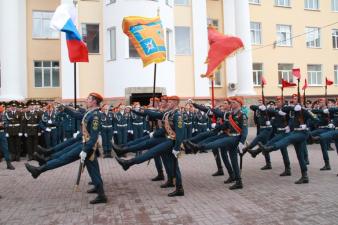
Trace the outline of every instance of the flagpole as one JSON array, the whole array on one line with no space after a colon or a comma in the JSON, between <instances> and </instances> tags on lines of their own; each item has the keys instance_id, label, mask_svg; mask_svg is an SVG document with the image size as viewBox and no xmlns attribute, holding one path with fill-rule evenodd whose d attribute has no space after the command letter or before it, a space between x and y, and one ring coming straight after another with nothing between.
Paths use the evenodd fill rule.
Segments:
<instances>
[{"instance_id":1,"label":"flagpole","mask_svg":"<svg viewBox=\"0 0 338 225\"><path fill-rule=\"evenodd\" d=\"M214 76L211 80L212 95L212 100L211 105L212 103L212 107L214 110L215 104L214 100L215 102L214 95ZM212 122L212 123L216 123L216 117L213 113Z\"/></svg>"},{"instance_id":2,"label":"flagpole","mask_svg":"<svg viewBox=\"0 0 338 225\"><path fill-rule=\"evenodd\" d=\"M281 96L283 104L284 104L283 91L284 87L283 89L283 85L281 88Z\"/></svg>"},{"instance_id":3,"label":"flagpole","mask_svg":"<svg viewBox=\"0 0 338 225\"><path fill-rule=\"evenodd\" d=\"M326 107L328 105L327 96L327 81L324 83L326 83L325 86L325 99Z\"/></svg>"},{"instance_id":4,"label":"flagpole","mask_svg":"<svg viewBox=\"0 0 338 225\"><path fill-rule=\"evenodd\" d=\"M153 107L155 107L155 95L156 81L157 66L156 62L154 65L154 74L153 89L153 96L152 94L153 100Z\"/></svg>"},{"instance_id":5,"label":"flagpole","mask_svg":"<svg viewBox=\"0 0 338 225\"><path fill-rule=\"evenodd\" d=\"M298 84L297 89L298 94L297 92L298 95L298 102L301 106L302 105L301 101L300 90L300 79L297 79Z\"/></svg>"},{"instance_id":6,"label":"flagpole","mask_svg":"<svg viewBox=\"0 0 338 225\"><path fill-rule=\"evenodd\" d=\"M264 106L265 104L265 99L264 92L264 88L263 81L261 85L262 90L261 94L262 92L262 99Z\"/></svg>"},{"instance_id":7,"label":"flagpole","mask_svg":"<svg viewBox=\"0 0 338 225\"><path fill-rule=\"evenodd\" d=\"M77 87L76 82L77 84L76 79L76 62L74 62L74 107L76 110L77 106L77 89L76 85ZM77 132L77 121L75 118L74 123L75 123L74 127L76 132Z\"/></svg>"}]
</instances>

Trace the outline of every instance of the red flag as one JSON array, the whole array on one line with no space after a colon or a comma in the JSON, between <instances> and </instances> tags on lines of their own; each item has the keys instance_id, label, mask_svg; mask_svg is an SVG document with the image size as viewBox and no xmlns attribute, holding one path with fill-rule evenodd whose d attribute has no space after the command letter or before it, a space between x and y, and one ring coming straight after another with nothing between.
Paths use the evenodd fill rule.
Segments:
<instances>
[{"instance_id":1,"label":"red flag","mask_svg":"<svg viewBox=\"0 0 338 225\"><path fill-rule=\"evenodd\" d=\"M209 44L210 46L206 63L208 64L207 66L207 70L206 74L201 76L212 77L215 71L219 66L226 58L240 49L244 47L243 43L240 38L232 36L227 36L220 33L214 28L212 27L208 27L208 36Z\"/></svg>"},{"instance_id":2,"label":"red flag","mask_svg":"<svg viewBox=\"0 0 338 225\"><path fill-rule=\"evenodd\" d=\"M327 79L327 76L326 79L326 85L329 86L333 84L333 81Z\"/></svg>"},{"instance_id":3,"label":"red flag","mask_svg":"<svg viewBox=\"0 0 338 225\"><path fill-rule=\"evenodd\" d=\"M282 88L293 87L293 86L297 86L297 84L289 82L283 79L282 80Z\"/></svg>"},{"instance_id":4,"label":"red flag","mask_svg":"<svg viewBox=\"0 0 338 225\"><path fill-rule=\"evenodd\" d=\"M294 76L298 79L301 79L300 69L299 68L295 68L291 70L293 71L292 72L293 76Z\"/></svg>"},{"instance_id":5,"label":"red flag","mask_svg":"<svg viewBox=\"0 0 338 225\"><path fill-rule=\"evenodd\" d=\"M302 90L305 90L308 86L307 79L305 79L305 82L303 88L302 86Z\"/></svg>"},{"instance_id":6,"label":"red flag","mask_svg":"<svg viewBox=\"0 0 338 225\"><path fill-rule=\"evenodd\" d=\"M263 86L267 84L267 82L265 78L264 77L263 75L261 78L261 82Z\"/></svg>"}]
</instances>

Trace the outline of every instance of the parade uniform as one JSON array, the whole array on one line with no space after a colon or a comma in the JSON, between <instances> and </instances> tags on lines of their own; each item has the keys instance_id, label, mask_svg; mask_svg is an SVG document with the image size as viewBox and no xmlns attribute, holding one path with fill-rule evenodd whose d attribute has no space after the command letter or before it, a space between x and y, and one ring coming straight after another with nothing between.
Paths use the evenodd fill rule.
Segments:
<instances>
[{"instance_id":1,"label":"parade uniform","mask_svg":"<svg viewBox=\"0 0 338 225\"><path fill-rule=\"evenodd\" d=\"M40 123L40 127L44 132L44 136L46 147L49 148L55 146L57 143L57 123L55 110L51 110L53 111L46 111L42 116Z\"/></svg>"},{"instance_id":2,"label":"parade uniform","mask_svg":"<svg viewBox=\"0 0 338 225\"><path fill-rule=\"evenodd\" d=\"M7 123L7 129L9 148L10 152L12 155L11 159L13 160L20 161L21 151L21 138L23 134L22 132L22 128L21 123L22 117L21 113L17 110L13 111L7 111L5 114L6 119Z\"/></svg>"},{"instance_id":3,"label":"parade uniform","mask_svg":"<svg viewBox=\"0 0 338 225\"><path fill-rule=\"evenodd\" d=\"M145 118L133 112L131 112L131 124L133 132L133 140L135 140L142 137L143 135L147 130L145 123Z\"/></svg>"},{"instance_id":4,"label":"parade uniform","mask_svg":"<svg viewBox=\"0 0 338 225\"><path fill-rule=\"evenodd\" d=\"M9 169L13 170L14 168L11 164L11 160L9 152L7 139L5 131L6 124L6 120L5 116L3 112L0 112L0 149L6 161L7 165L7 169Z\"/></svg>"},{"instance_id":5,"label":"parade uniform","mask_svg":"<svg viewBox=\"0 0 338 225\"><path fill-rule=\"evenodd\" d=\"M28 157L29 160L33 159L33 155L35 151L36 153L38 142L39 122L41 118L39 117L38 113L33 110L32 111L28 111L24 113L23 119L24 123L23 122L24 128L23 127L24 133L25 138L26 136L26 142Z\"/></svg>"},{"instance_id":6,"label":"parade uniform","mask_svg":"<svg viewBox=\"0 0 338 225\"><path fill-rule=\"evenodd\" d=\"M64 129L65 137L67 140L73 137L73 134L76 133L75 128L75 122L74 118L67 114L64 115L63 125Z\"/></svg>"},{"instance_id":7,"label":"parade uniform","mask_svg":"<svg viewBox=\"0 0 338 225\"><path fill-rule=\"evenodd\" d=\"M107 157L111 156L112 145L113 129L113 113L110 111L106 112L102 112L100 113L101 127L100 132L101 130L102 143L103 151L105 156Z\"/></svg>"},{"instance_id":8,"label":"parade uniform","mask_svg":"<svg viewBox=\"0 0 338 225\"><path fill-rule=\"evenodd\" d=\"M113 125L114 123L114 133L118 134L117 135L117 142L120 146L122 144L126 144L128 141L128 131L130 131L131 130L130 125L130 117L129 113L123 112L125 113L121 113L120 111L116 113L115 112L114 120Z\"/></svg>"},{"instance_id":9,"label":"parade uniform","mask_svg":"<svg viewBox=\"0 0 338 225\"><path fill-rule=\"evenodd\" d=\"M193 129L194 115L192 112L188 111L183 113L183 118L185 126L185 138L183 139L191 138L192 136Z\"/></svg>"},{"instance_id":10,"label":"parade uniform","mask_svg":"<svg viewBox=\"0 0 338 225\"><path fill-rule=\"evenodd\" d=\"M64 141L65 139L64 121L65 117L65 113L63 112L56 111L56 119L57 135L57 144L58 144Z\"/></svg>"}]
</instances>

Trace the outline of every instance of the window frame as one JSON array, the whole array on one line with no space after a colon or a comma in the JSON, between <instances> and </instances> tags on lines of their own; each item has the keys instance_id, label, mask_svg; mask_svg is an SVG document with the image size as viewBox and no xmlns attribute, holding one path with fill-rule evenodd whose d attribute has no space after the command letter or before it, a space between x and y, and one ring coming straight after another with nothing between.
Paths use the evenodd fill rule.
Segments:
<instances>
[{"instance_id":1,"label":"window frame","mask_svg":"<svg viewBox=\"0 0 338 225\"><path fill-rule=\"evenodd\" d=\"M60 88L61 86L60 67L60 61L56 60L33 60L33 71L34 77L33 82L34 88L39 88L37 89L44 88ZM49 74L50 82L50 86L45 86L44 83L44 69L46 68L50 69L50 76ZM59 85L57 86L53 86L53 80L54 82L53 73L53 69L58 69L59 77L59 82L58 80ZM41 69L41 87L37 86L36 85L36 74L35 70L37 69ZM44 62L50 62L50 67L46 67L42 64L44 64ZM40 62L41 64L41 66L39 67L35 67L35 62ZM54 67L53 64L53 62L57 62L59 65L58 67Z\"/></svg>"},{"instance_id":2,"label":"window frame","mask_svg":"<svg viewBox=\"0 0 338 225\"><path fill-rule=\"evenodd\" d=\"M322 65L320 64L307 64L307 77L308 85L314 87L323 86ZM311 71L309 70L309 66L320 66L320 71ZM313 75L313 73L317 73L314 75L316 75L316 83L313 83L312 80L312 76L311 79L309 79L311 78L309 77ZM318 75L320 75L321 84L317 82L318 80ZM321 74L318 74L319 73Z\"/></svg>"},{"instance_id":3,"label":"window frame","mask_svg":"<svg viewBox=\"0 0 338 225\"><path fill-rule=\"evenodd\" d=\"M187 3L185 4L180 4L176 3L176 0L174 0L174 6L190 6L190 0L186 0Z\"/></svg>"},{"instance_id":4,"label":"window frame","mask_svg":"<svg viewBox=\"0 0 338 225\"><path fill-rule=\"evenodd\" d=\"M40 39L47 40L56 40L60 39L60 32L56 31L52 30L54 29L49 28L50 31L52 31L49 35L43 36L42 33L47 31L44 31L43 28L43 20L47 20L46 18L40 17L38 18L34 17L34 13L40 13L44 14L45 13L49 13L53 15L54 12L53 11L41 10L32 10L32 30L31 35L32 33L32 39L35 40L42 40ZM41 23L40 32L39 36L35 36L34 31L35 22L33 21L36 19L40 19ZM53 37L53 33L55 33L57 37ZM52 18L52 16L49 20L49 24Z\"/></svg>"},{"instance_id":5,"label":"window frame","mask_svg":"<svg viewBox=\"0 0 338 225\"><path fill-rule=\"evenodd\" d=\"M108 58L107 61L116 61L117 59L116 37L117 37L116 34L116 27L114 26L115 27L111 27L107 28L109 44L108 55L110 57L106 57ZM114 31L114 45L112 50L112 48L112 31ZM111 56L113 56L112 51L114 48L114 57Z\"/></svg>"},{"instance_id":6,"label":"window frame","mask_svg":"<svg viewBox=\"0 0 338 225\"><path fill-rule=\"evenodd\" d=\"M278 7L291 8L291 0L277 0L273 1L275 2L275 7ZM283 1L283 3L279 3L282 1ZM287 2L288 2L288 4L284 4Z\"/></svg>"},{"instance_id":7,"label":"window frame","mask_svg":"<svg viewBox=\"0 0 338 225\"><path fill-rule=\"evenodd\" d=\"M191 56L193 54L192 43L192 31L191 27L187 26L176 26L174 27L175 31L175 55L182 56ZM176 39L177 35L176 36L177 31L176 33L176 28L188 28L189 32L189 52L187 53L177 53L180 51L177 51L177 43Z\"/></svg>"},{"instance_id":8,"label":"window frame","mask_svg":"<svg viewBox=\"0 0 338 225\"><path fill-rule=\"evenodd\" d=\"M306 46L307 48L316 49L322 48L321 45L322 47L321 40L321 34L320 30L321 31L319 27L307 27L305 28L306 36ZM308 43L309 42L311 43L312 42L316 43L315 38L314 41L308 41L309 37L309 34L311 34L315 35L318 31L319 41L319 46L309 46ZM310 29L315 29L311 31L310 30Z\"/></svg>"},{"instance_id":9,"label":"window frame","mask_svg":"<svg viewBox=\"0 0 338 225\"><path fill-rule=\"evenodd\" d=\"M282 86L281 79L282 81L283 77L284 73L285 74L287 75L287 79L284 79L285 80L289 82L294 82L294 80L292 72L293 64L291 63L278 63L278 86ZM281 67L282 65L286 66L290 66L290 69L289 70L285 69L280 69L280 65ZM281 74L281 78L280 76Z\"/></svg>"},{"instance_id":10,"label":"window frame","mask_svg":"<svg viewBox=\"0 0 338 225\"><path fill-rule=\"evenodd\" d=\"M169 61L173 62L174 60L174 54L175 56L174 51L175 53L174 46L175 48L173 38L174 37L174 33L172 29L168 28L167 27L165 31L166 33L166 55L167 61Z\"/></svg>"},{"instance_id":11,"label":"window frame","mask_svg":"<svg viewBox=\"0 0 338 225\"><path fill-rule=\"evenodd\" d=\"M222 88L223 86L223 81L222 77L221 68L217 70L216 70L214 74L215 77L214 82L214 88ZM209 79L209 88L213 87L212 86L211 79ZM219 79L219 84L216 84L217 79Z\"/></svg>"},{"instance_id":12,"label":"window frame","mask_svg":"<svg viewBox=\"0 0 338 225\"><path fill-rule=\"evenodd\" d=\"M258 82L255 82L255 79L253 79L253 83L254 87L261 87L262 78L263 74L263 63L256 63L256 62L252 64L252 68L253 74L252 73L253 78L256 77L256 81ZM254 65L259 65L261 66L260 70L258 70L254 69Z\"/></svg>"},{"instance_id":13,"label":"window frame","mask_svg":"<svg viewBox=\"0 0 338 225\"><path fill-rule=\"evenodd\" d=\"M334 85L337 86L338 86L338 64L335 64L334 67Z\"/></svg>"},{"instance_id":14,"label":"window frame","mask_svg":"<svg viewBox=\"0 0 338 225\"><path fill-rule=\"evenodd\" d=\"M254 37L254 41L252 37L252 36L251 37L251 44L254 45L262 45L262 29L261 22L258 22L250 21L250 35L252 35L252 32L253 32ZM260 29L252 28L252 26L253 24L258 25L258 28ZM257 39L257 35L259 39L259 42L253 42Z\"/></svg>"},{"instance_id":15,"label":"window frame","mask_svg":"<svg viewBox=\"0 0 338 225\"><path fill-rule=\"evenodd\" d=\"M320 0L304 0L304 9L306 10L315 11L319 11L320 9ZM310 6L311 2L314 7L315 3L316 1L317 7L318 8L310 8Z\"/></svg>"},{"instance_id":16,"label":"window frame","mask_svg":"<svg viewBox=\"0 0 338 225\"><path fill-rule=\"evenodd\" d=\"M100 23L81 23L81 33L83 41L86 45L88 49L88 54L91 55L99 55L101 54L101 50L100 35L100 27L101 29ZM88 48L87 39L87 34L88 32L87 25L97 25L98 27L98 35L99 33L98 42L98 52L90 52L90 49ZM85 37L84 32L83 26L86 25L86 35ZM86 40L85 39L86 36Z\"/></svg>"},{"instance_id":17,"label":"window frame","mask_svg":"<svg viewBox=\"0 0 338 225\"><path fill-rule=\"evenodd\" d=\"M338 0L331 0L331 11L334 12L338 12Z\"/></svg>"},{"instance_id":18,"label":"window frame","mask_svg":"<svg viewBox=\"0 0 338 225\"><path fill-rule=\"evenodd\" d=\"M249 4L256 5L261 5L261 0L249 0Z\"/></svg>"},{"instance_id":19,"label":"window frame","mask_svg":"<svg viewBox=\"0 0 338 225\"><path fill-rule=\"evenodd\" d=\"M276 27L277 33L277 37L276 46L281 47L291 47L293 46L292 35L292 25L281 24L277 24ZM287 34L289 34L289 36L285 35L285 40L279 40L279 34L283 34L283 31L281 31L278 29L283 27L288 27L289 29L289 33L285 32ZM281 43L285 43L283 42L289 43L287 42L291 43L289 45L287 44L283 44Z\"/></svg>"},{"instance_id":20,"label":"window frame","mask_svg":"<svg viewBox=\"0 0 338 225\"><path fill-rule=\"evenodd\" d=\"M332 29L331 35L332 39L332 44L333 44L332 48L334 49L338 49L338 29ZM334 47L334 42L336 45L336 47ZM336 34L333 33L335 30Z\"/></svg>"}]
</instances>

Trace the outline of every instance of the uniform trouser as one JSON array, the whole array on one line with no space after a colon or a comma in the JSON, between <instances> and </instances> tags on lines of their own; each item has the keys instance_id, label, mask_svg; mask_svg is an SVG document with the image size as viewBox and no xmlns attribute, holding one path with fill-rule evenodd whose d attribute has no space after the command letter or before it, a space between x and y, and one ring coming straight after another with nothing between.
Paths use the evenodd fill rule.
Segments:
<instances>
[{"instance_id":1,"label":"uniform trouser","mask_svg":"<svg viewBox=\"0 0 338 225\"><path fill-rule=\"evenodd\" d=\"M104 153L110 153L112 148L112 142L113 132L113 128L106 128L102 127L101 132L102 141L102 145Z\"/></svg>"},{"instance_id":2,"label":"uniform trouser","mask_svg":"<svg viewBox=\"0 0 338 225\"><path fill-rule=\"evenodd\" d=\"M9 152L7 139L4 132L0 132L0 149L5 159L5 160L9 162L10 161L10 157Z\"/></svg>"},{"instance_id":3,"label":"uniform trouser","mask_svg":"<svg viewBox=\"0 0 338 225\"><path fill-rule=\"evenodd\" d=\"M127 147L132 146L144 141L150 138L150 137L151 136L147 135L145 136L144 136L135 140L131 141L130 141L124 145L122 146Z\"/></svg>"},{"instance_id":4,"label":"uniform trouser","mask_svg":"<svg viewBox=\"0 0 338 225\"><path fill-rule=\"evenodd\" d=\"M230 177L234 177L234 174L231 163L230 163L228 155L229 150L228 149L223 147L223 148L220 149L222 159L225 166Z\"/></svg>"},{"instance_id":5,"label":"uniform trouser","mask_svg":"<svg viewBox=\"0 0 338 225\"><path fill-rule=\"evenodd\" d=\"M36 152L38 143L38 136L37 134L35 135L29 135L26 139L27 152L29 157L33 157L34 152Z\"/></svg>"},{"instance_id":6,"label":"uniform trouser","mask_svg":"<svg viewBox=\"0 0 338 225\"><path fill-rule=\"evenodd\" d=\"M63 154L59 157L48 161L45 165L46 165L45 169L48 170L50 170L61 167L75 161L79 159L79 154L81 153L82 149L82 143L78 143L80 144L72 145L72 146L67 153Z\"/></svg>"},{"instance_id":7,"label":"uniform trouser","mask_svg":"<svg viewBox=\"0 0 338 225\"><path fill-rule=\"evenodd\" d=\"M82 141L82 136L77 136L76 138L72 138L65 141L55 146L50 149L52 152L52 154L54 154L64 150L67 147L72 145L77 142Z\"/></svg>"},{"instance_id":8,"label":"uniform trouser","mask_svg":"<svg viewBox=\"0 0 338 225\"><path fill-rule=\"evenodd\" d=\"M192 137L192 125L191 124L189 125L186 124L185 131L185 135L186 133L185 139L188 139Z\"/></svg>"},{"instance_id":9,"label":"uniform trouser","mask_svg":"<svg viewBox=\"0 0 338 225\"><path fill-rule=\"evenodd\" d=\"M49 132L45 131L44 134L46 147L48 148L53 147L56 145L57 145L57 129L53 129Z\"/></svg>"},{"instance_id":10,"label":"uniform trouser","mask_svg":"<svg viewBox=\"0 0 338 225\"><path fill-rule=\"evenodd\" d=\"M338 154L338 130L331 130L324 133L321 133L319 136L322 141L322 139L324 140L328 142L329 142L333 139L335 142L336 150Z\"/></svg>"},{"instance_id":11,"label":"uniform trouser","mask_svg":"<svg viewBox=\"0 0 338 225\"><path fill-rule=\"evenodd\" d=\"M174 141L169 139L166 139L159 144L149 149L149 150L145 152L141 155L135 157L134 160L135 164L140 164L156 156L161 156L163 160L164 165L167 165L168 169L167 173L169 178L175 176L176 178L176 185L182 185L181 175L177 159L176 158L172 153L172 149L174 145Z\"/></svg>"},{"instance_id":12,"label":"uniform trouser","mask_svg":"<svg viewBox=\"0 0 338 225\"><path fill-rule=\"evenodd\" d=\"M95 156L93 161L92 161L88 159L85 160L85 165L89 174L90 177L93 183L93 184L98 191L102 190L103 192L103 181L101 175L99 166L98 161L96 156ZM104 193L100 193L98 194L102 194Z\"/></svg>"},{"instance_id":13,"label":"uniform trouser","mask_svg":"<svg viewBox=\"0 0 338 225\"><path fill-rule=\"evenodd\" d=\"M266 144L269 139L270 139L273 129L271 128L262 128L261 130L260 128L259 134L254 139L248 146L248 148L252 149L254 147L259 143L257 142L262 142L262 144ZM265 155L264 153L265 160L267 164L269 163L270 165L271 161L270 156L267 152Z\"/></svg>"},{"instance_id":14,"label":"uniform trouser","mask_svg":"<svg viewBox=\"0 0 338 225\"><path fill-rule=\"evenodd\" d=\"M193 137L189 139L190 141L194 143L198 143L206 139L207 138L214 136L216 136L216 133L212 131L208 131L200 133Z\"/></svg>"},{"instance_id":15,"label":"uniform trouser","mask_svg":"<svg viewBox=\"0 0 338 225\"><path fill-rule=\"evenodd\" d=\"M125 153L130 152L135 152L148 149L161 143L162 142L167 140L167 138L163 137L159 137L157 138L153 138L147 139L134 145L128 146L125 150L124 149Z\"/></svg>"},{"instance_id":16,"label":"uniform trouser","mask_svg":"<svg viewBox=\"0 0 338 225\"><path fill-rule=\"evenodd\" d=\"M328 161L329 161L329 157L328 152L329 141L328 141L324 139L320 139L320 144L322 152L323 158L325 162ZM330 129L329 128L326 128L322 129L318 129L311 132L310 133L311 136L318 136L323 133L330 131Z\"/></svg>"},{"instance_id":17,"label":"uniform trouser","mask_svg":"<svg viewBox=\"0 0 338 225\"><path fill-rule=\"evenodd\" d=\"M82 142L83 141L79 141L77 142L76 142L69 146L65 146L62 150L60 150L55 153L54 152L51 156L50 155L51 159L55 159L58 158L67 153L73 148L75 147L73 146L80 144L81 146Z\"/></svg>"},{"instance_id":18,"label":"uniform trouser","mask_svg":"<svg viewBox=\"0 0 338 225\"><path fill-rule=\"evenodd\" d=\"M73 136L73 131L71 130L66 130L65 133L65 138L68 139L72 138Z\"/></svg>"},{"instance_id":19,"label":"uniform trouser","mask_svg":"<svg viewBox=\"0 0 338 225\"><path fill-rule=\"evenodd\" d=\"M286 148L288 145L293 144L295 148L297 156L298 161L301 169L304 173L307 169L305 158L305 148L307 139L309 135L309 132L305 130L302 131L296 131L290 132L287 136L272 144L273 150L284 148Z\"/></svg>"},{"instance_id":20,"label":"uniform trouser","mask_svg":"<svg viewBox=\"0 0 338 225\"><path fill-rule=\"evenodd\" d=\"M143 125L133 125L133 140L135 140L142 137L143 135L143 131L144 133L143 129Z\"/></svg>"},{"instance_id":21,"label":"uniform trouser","mask_svg":"<svg viewBox=\"0 0 338 225\"><path fill-rule=\"evenodd\" d=\"M207 125L199 125L197 124L196 128L196 132L200 133L198 134L202 133L207 132L207 128L208 129Z\"/></svg>"},{"instance_id":22,"label":"uniform trouser","mask_svg":"<svg viewBox=\"0 0 338 225\"><path fill-rule=\"evenodd\" d=\"M64 127L62 126L58 126L57 129L57 144L61 143L62 142L63 142L65 136Z\"/></svg>"},{"instance_id":23,"label":"uniform trouser","mask_svg":"<svg viewBox=\"0 0 338 225\"><path fill-rule=\"evenodd\" d=\"M127 140L128 138L128 132L127 127L120 127L119 129L118 127L117 140L118 138L118 143L119 145L124 144L125 144L129 141Z\"/></svg>"},{"instance_id":24,"label":"uniform trouser","mask_svg":"<svg viewBox=\"0 0 338 225\"><path fill-rule=\"evenodd\" d=\"M269 146L281 139L282 139L288 135L289 134L284 132L284 131L282 132L277 132L275 136L266 143L267 146ZM287 147L284 147L280 149L283 159L283 161L285 168L290 168L290 162L287 150ZM277 148L276 150L278 150Z\"/></svg>"},{"instance_id":25,"label":"uniform trouser","mask_svg":"<svg viewBox=\"0 0 338 225\"><path fill-rule=\"evenodd\" d=\"M21 153L21 137L20 137L17 135L13 136L9 136L8 141L10 153L17 158L20 157ZM11 159L14 160L14 159L15 158Z\"/></svg>"},{"instance_id":26,"label":"uniform trouser","mask_svg":"<svg viewBox=\"0 0 338 225\"><path fill-rule=\"evenodd\" d=\"M160 156L155 156L154 159L156 169L158 173L159 174L163 173L163 171L162 160ZM167 169L166 170L167 172Z\"/></svg>"}]
</instances>

